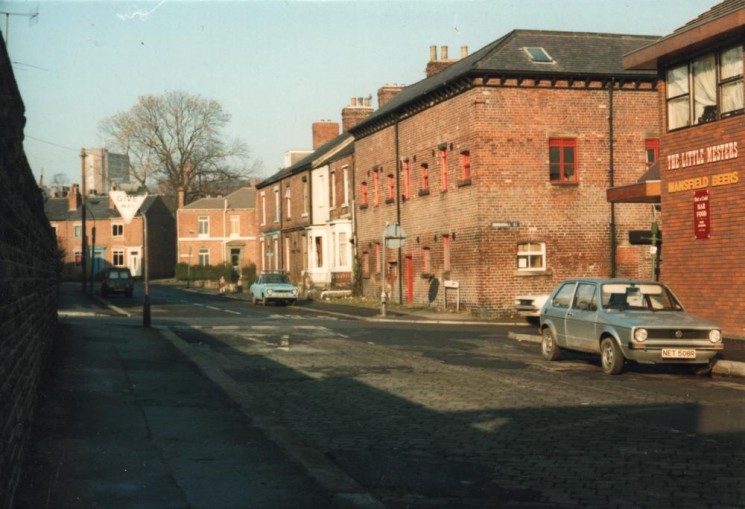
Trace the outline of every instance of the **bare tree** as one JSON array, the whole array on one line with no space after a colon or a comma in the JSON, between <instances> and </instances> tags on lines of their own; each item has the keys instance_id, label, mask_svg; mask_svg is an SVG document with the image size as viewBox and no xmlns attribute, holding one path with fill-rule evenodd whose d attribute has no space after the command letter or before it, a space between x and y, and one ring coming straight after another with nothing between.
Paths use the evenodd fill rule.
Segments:
<instances>
[{"instance_id":1,"label":"bare tree","mask_svg":"<svg viewBox=\"0 0 745 509\"><path fill-rule=\"evenodd\" d=\"M189 202L192 198L209 192L213 183L231 181L239 184L249 178L257 163L249 167L249 149L240 140L226 141L220 132L229 122L230 116L217 101L179 91L172 91L160 96L141 96L129 111L116 114L102 121L99 126L110 149L129 155L132 166L133 177L142 185L153 184L168 195L175 196L182 188Z\"/></svg>"}]
</instances>

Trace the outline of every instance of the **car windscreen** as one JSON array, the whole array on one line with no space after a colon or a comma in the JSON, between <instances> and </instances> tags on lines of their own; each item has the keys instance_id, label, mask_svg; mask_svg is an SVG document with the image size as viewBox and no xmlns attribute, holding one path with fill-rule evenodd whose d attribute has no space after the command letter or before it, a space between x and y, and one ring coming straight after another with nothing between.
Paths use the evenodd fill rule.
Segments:
<instances>
[{"instance_id":1,"label":"car windscreen","mask_svg":"<svg viewBox=\"0 0 745 509\"><path fill-rule=\"evenodd\" d=\"M669 291L666 287L660 284L650 283L637 284L633 283L610 283L602 285L602 306L605 308L623 310L645 310L662 311L681 310L682 306Z\"/></svg>"},{"instance_id":2,"label":"car windscreen","mask_svg":"<svg viewBox=\"0 0 745 509\"><path fill-rule=\"evenodd\" d=\"M268 275L270 276L265 276L263 282L269 284L289 284L290 282L288 277L284 275Z\"/></svg>"}]
</instances>

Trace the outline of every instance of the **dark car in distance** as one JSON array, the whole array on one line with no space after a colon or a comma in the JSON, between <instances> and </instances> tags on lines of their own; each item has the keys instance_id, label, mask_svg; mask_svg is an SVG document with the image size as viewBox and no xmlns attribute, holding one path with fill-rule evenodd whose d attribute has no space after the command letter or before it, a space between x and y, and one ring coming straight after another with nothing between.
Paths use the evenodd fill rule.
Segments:
<instances>
[{"instance_id":1,"label":"dark car in distance","mask_svg":"<svg viewBox=\"0 0 745 509\"><path fill-rule=\"evenodd\" d=\"M133 293L133 279L129 268L123 267L111 267L106 269L103 273L101 285L101 296L106 297L110 294L114 294L116 293L125 295L127 297L132 297Z\"/></svg>"}]
</instances>

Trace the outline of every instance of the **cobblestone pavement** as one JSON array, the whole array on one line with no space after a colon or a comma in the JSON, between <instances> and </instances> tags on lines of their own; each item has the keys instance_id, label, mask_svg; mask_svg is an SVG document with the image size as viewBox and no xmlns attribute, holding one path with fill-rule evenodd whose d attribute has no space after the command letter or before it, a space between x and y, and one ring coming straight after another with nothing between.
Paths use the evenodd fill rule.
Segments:
<instances>
[{"instance_id":1,"label":"cobblestone pavement","mask_svg":"<svg viewBox=\"0 0 745 509\"><path fill-rule=\"evenodd\" d=\"M640 380L603 376L596 365L577 363L545 363L516 343L485 334L459 340L441 359L437 352L411 344L383 344L392 331L380 329L380 341L356 339L308 320L286 321L280 324L204 330L174 327L175 338L205 371L220 372L246 400L255 421L275 430L285 447L316 451L319 463L327 462L346 474L386 508L490 507L525 508L689 508L732 509L745 507L745 418L743 385L717 386L718 402L704 405L698 398L655 389L656 383L670 384L664 375ZM711 417L719 414L742 416L740 427Z\"/></svg>"}]
</instances>

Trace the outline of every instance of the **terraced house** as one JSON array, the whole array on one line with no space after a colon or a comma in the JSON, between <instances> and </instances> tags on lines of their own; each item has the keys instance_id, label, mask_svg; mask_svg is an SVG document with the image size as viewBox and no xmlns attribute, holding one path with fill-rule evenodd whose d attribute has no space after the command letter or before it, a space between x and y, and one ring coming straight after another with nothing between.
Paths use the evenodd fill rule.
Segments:
<instances>
[{"instance_id":1,"label":"terraced house","mask_svg":"<svg viewBox=\"0 0 745 509\"><path fill-rule=\"evenodd\" d=\"M475 310L511 310L516 296L525 293L546 293L559 281L567 277L588 276L650 277L652 268L649 248L628 244L629 230L648 229L656 211L648 204L615 205L606 201L606 188L636 181L657 158L660 130L657 103L658 77L656 71L623 69L622 56L658 39L647 36L515 30L470 55L463 47L460 60L452 61L432 46L428 77L406 88L349 131L355 138L356 247L362 273L364 293L371 297L379 296L384 285L393 300L411 304L443 305L446 287L459 286L460 305ZM400 223L407 237L402 247L390 250L382 238L387 223Z\"/></svg>"},{"instance_id":2,"label":"terraced house","mask_svg":"<svg viewBox=\"0 0 745 509\"><path fill-rule=\"evenodd\" d=\"M347 131L372 113L370 98L353 98L342 111L342 131L339 135L339 123L319 122L313 124L313 151L307 156L263 181L257 185L257 207L260 232L260 268L263 272L276 271L286 272L294 283L299 285L306 294L337 290L347 292L351 287L354 262L353 249L353 195L352 180L354 169L354 141Z\"/></svg>"}]
</instances>

